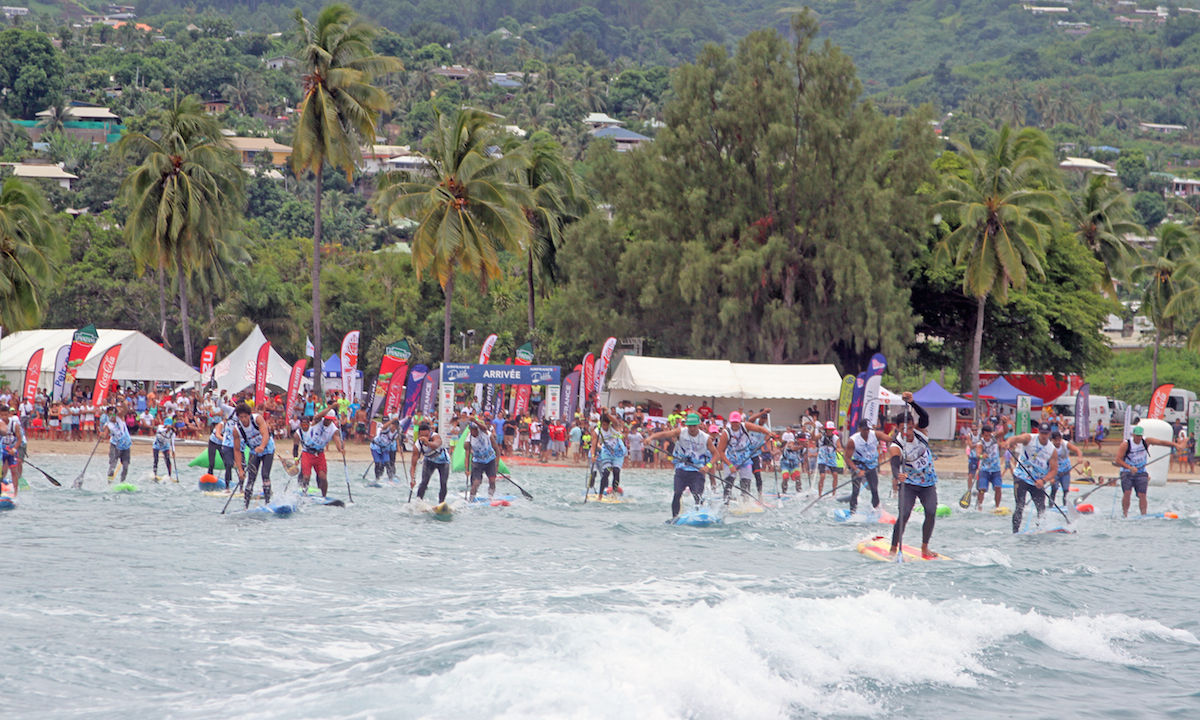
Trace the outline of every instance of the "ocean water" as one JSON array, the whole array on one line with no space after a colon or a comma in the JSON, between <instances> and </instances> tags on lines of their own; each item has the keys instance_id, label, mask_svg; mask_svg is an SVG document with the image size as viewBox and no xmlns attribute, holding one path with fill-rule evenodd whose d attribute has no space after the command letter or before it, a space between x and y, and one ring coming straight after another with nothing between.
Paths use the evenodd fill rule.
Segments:
<instances>
[{"instance_id":1,"label":"ocean water","mask_svg":"<svg viewBox=\"0 0 1200 720\"><path fill-rule=\"evenodd\" d=\"M1091 497L1099 514L1076 521L1077 534L1011 535L1011 518L957 511L961 482L943 484L942 498L957 514L939 520L932 547L955 558L946 562L885 564L858 555L855 544L891 526L836 523L831 499L802 514L805 499L707 528L667 526L670 472L630 470L624 483L635 504L582 504L583 470L517 467L516 479L536 497L507 507L466 507L443 523L407 504L408 487L366 488L358 480L365 466L351 467L354 503L345 508L308 507L290 517L219 515L224 500L195 491L196 470L185 471L189 484L155 485L142 458L130 476L143 492L114 495L94 467L84 491L52 488L33 470L17 510L0 514L4 577L0 585L0 718L505 718L757 720L769 718L1200 718L1200 531L1200 487L1151 488L1151 511L1176 510L1179 520L1125 520L1109 517L1114 490L1102 488ZM43 456L34 460L69 486L84 458ZM346 499L343 477L332 467L332 494ZM905 541L919 545L919 525L911 524Z\"/></svg>"}]
</instances>

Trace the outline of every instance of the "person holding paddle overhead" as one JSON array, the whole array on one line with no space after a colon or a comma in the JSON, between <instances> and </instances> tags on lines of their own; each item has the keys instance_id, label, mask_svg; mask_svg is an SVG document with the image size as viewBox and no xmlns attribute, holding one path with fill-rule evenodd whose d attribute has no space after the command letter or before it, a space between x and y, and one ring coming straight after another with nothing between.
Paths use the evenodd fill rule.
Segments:
<instances>
[{"instance_id":1,"label":"person holding paddle overhead","mask_svg":"<svg viewBox=\"0 0 1200 720\"><path fill-rule=\"evenodd\" d=\"M593 479L596 471L600 473L600 484L597 497L603 498L608 488L608 480L611 472L612 480L612 493L622 493L620 486L620 474L626 454L624 423L619 417L610 416L607 412L602 412L600 419L600 424L594 434L590 458L595 464Z\"/></svg>"},{"instance_id":2,"label":"person holding paddle overhead","mask_svg":"<svg viewBox=\"0 0 1200 720\"><path fill-rule=\"evenodd\" d=\"M924 513L921 550L923 559L932 559L939 555L928 548L936 522L938 478L934 466L934 457L924 430L930 424L927 412L913 400L912 392L904 392L902 396L911 409L901 414L897 419L898 428L889 448L889 455L893 478L893 491L899 493L899 506L896 521L894 525L889 557L895 558L900 548L905 527L917 500L921 501Z\"/></svg>"},{"instance_id":3,"label":"person holding paddle overhead","mask_svg":"<svg viewBox=\"0 0 1200 720\"><path fill-rule=\"evenodd\" d=\"M301 446L299 483L303 492L307 495L310 474L315 472L318 487L323 498L327 496L328 486L325 449L332 439L344 458L345 452L342 436L337 420L337 412L329 408L319 422L304 429L305 420L302 423L299 437Z\"/></svg>"},{"instance_id":4,"label":"person holding paddle overhead","mask_svg":"<svg viewBox=\"0 0 1200 720\"><path fill-rule=\"evenodd\" d=\"M110 483L114 478L118 462L122 465L121 482L125 484L130 464L130 449L132 445L132 441L127 424L117 415L116 406L109 406L106 411L107 421L103 431L108 433L110 441L108 478Z\"/></svg>"},{"instance_id":5,"label":"person holding paddle overhead","mask_svg":"<svg viewBox=\"0 0 1200 720\"><path fill-rule=\"evenodd\" d=\"M1082 462L1083 458L1082 450L1064 437L1060 431L1052 431L1051 436L1051 441L1056 447L1058 451L1058 463L1055 482L1050 493L1050 503L1054 504L1056 495L1060 488L1063 494L1063 502L1067 505L1070 489L1070 474L1072 469L1071 458L1073 452Z\"/></svg>"},{"instance_id":6,"label":"person holding paddle overhead","mask_svg":"<svg viewBox=\"0 0 1200 720\"><path fill-rule=\"evenodd\" d=\"M1131 493L1136 492L1138 497L1140 514L1147 515L1147 492L1149 477L1145 469L1149 461L1148 446L1153 445L1183 449L1183 442L1173 443L1169 441L1144 437L1145 429L1139 425L1133 428L1130 440L1123 441L1118 448L1115 463L1122 468L1120 476L1123 516L1127 517L1131 502Z\"/></svg>"},{"instance_id":7,"label":"person holding paddle overhead","mask_svg":"<svg viewBox=\"0 0 1200 720\"><path fill-rule=\"evenodd\" d=\"M741 413L734 410L729 417L729 424L722 430L717 446L716 458L729 467L729 472L724 481L724 496L727 503L731 495L735 480L737 480L744 494L749 494L750 482L754 479L753 468L753 457L760 452L762 443L756 443L754 433L760 434L764 441L775 436L770 429L753 423L745 422Z\"/></svg>"},{"instance_id":8,"label":"person holding paddle overhead","mask_svg":"<svg viewBox=\"0 0 1200 720\"><path fill-rule=\"evenodd\" d=\"M439 504L444 503L448 490L448 482L451 460L440 435L432 432L431 426L426 422L422 422L419 427L411 462L410 486L416 485L416 467L419 454L424 460L421 483L417 491L417 497L423 500L434 470L438 471L440 479Z\"/></svg>"},{"instance_id":9,"label":"person holding paddle overhead","mask_svg":"<svg viewBox=\"0 0 1200 720\"><path fill-rule=\"evenodd\" d=\"M689 489L698 505L702 500L705 482L702 471L708 467L716 452L716 447L710 435L701 430L701 416L696 413L689 413L684 421L683 426L657 432L652 434L645 439L647 445L652 441L672 438L675 442L672 459L675 467L674 484L674 494L671 507L673 520L680 514L682 494Z\"/></svg>"},{"instance_id":10,"label":"person holding paddle overhead","mask_svg":"<svg viewBox=\"0 0 1200 720\"><path fill-rule=\"evenodd\" d=\"M21 475L20 449L25 439L25 433L18 417L14 416L11 410L6 404L0 407L0 484L3 484L5 478L11 471L11 495L16 498Z\"/></svg>"},{"instance_id":11,"label":"person holding paddle overhead","mask_svg":"<svg viewBox=\"0 0 1200 720\"><path fill-rule=\"evenodd\" d=\"M977 499L976 510L982 510L982 503L989 487L994 488L995 502L995 508L1001 507L1003 482L1000 453L1003 441L998 441L993 428L990 424L984 424L981 429L980 440L976 446L976 453L979 460L977 487ZM1001 416L1001 435L1005 432L1007 418ZM969 496L967 502L969 507Z\"/></svg>"},{"instance_id":12,"label":"person holding paddle overhead","mask_svg":"<svg viewBox=\"0 0 1200 720\"><path fill-rule=\"evenodd\" d=\"M1007 447L1011 450L1016 450L1017 443L1025 446L1020 453L1014 473L1015 506L1013 516L1013 533L1019 532L1024 511L1027 493L1031 496L1035 505L1039 522L1045 513L1046 499L1045 484L1053 481L1057 468L1058 449L1052 442L1053 425L1047 422L1042 424L1037 436L1027 433L1015 435L1007 440Z\"/></svg>"},{"instance_id":13,"label":"person holding paddle overhead","mask_svg":"<svg viewBox=\"0 0 1200 720\"><path fill-rule=\"evenodd\" d=\"M845 456L848 467L852 475L852 490L849 507L851 514L856 513L860 488L864 481L869 486L872 508L878 512L880 505L878 485L879 441L890 443L892 438L881 431L871 429L870 424L865 418L858 422L858 431L847 438Z\"/></svg>"},{"instance_id":14,"label":"person holding paddle overhead","mask_svg":"<svg viewBox=\"0 0 1200 720\"><path fill-rule=\"evenodd\" d=\"M253 495L253 489L256 477L261 467L264 504L270 504L271 494L270 472L274 458L275 444L266 420L262 415L253 413L249 405L243 402L238 404L235 411L234 428L234 458L239 476L245 478L244 497L245 508L248 509ZM249 448L250 454L248 472L243 463L242 446Z\"/></svg>"},{"instance_id":15,"label":"person holding paddle overhead","mask_svg":"<svg viewBox=\"0 0 1200 720\"><path fill-rule=\"evenodd\" d=\"M498 455L500 448L494 436L489 431L489 426L480 420L472 418L469 422L470 435L465 440L464 452L466 467L471 482L469 500L473 502L483 477L486 473L489 483L488 494L489 500L495 493L498 468Z\"/></svg>"}]
</instances>

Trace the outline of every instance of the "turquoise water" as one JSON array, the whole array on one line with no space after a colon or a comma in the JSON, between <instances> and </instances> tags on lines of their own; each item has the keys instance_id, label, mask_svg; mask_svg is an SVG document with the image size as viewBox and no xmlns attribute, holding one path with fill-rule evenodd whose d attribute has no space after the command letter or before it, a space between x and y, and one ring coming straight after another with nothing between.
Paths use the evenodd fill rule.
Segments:
<instances>
[{"instance_id":1,"label":"turquoise water","mask_svg":"<svg viewBox=\"0 0 1200 720\"><path fill-rule=\"evenodd\" d=\"M1112 489L1091 496L1102 516L1079 519L1075 535L1012 536L1010 518L970 513L939 519L933 545L954 561L896 564L873 562L855 552L856 542L891 528L835 523L827 500L801 516L802 500L710 528L667 527L670 473L631 470L623 483L638 502L620 505L581 504L582 470L518 467L516 479L536 497L505 508L474 507L440 523L406 505L407 488L366 488L354 480L354 504L346 508L309 507L289 518L219 516L224 499L201 496L192 485L153 485L147 460L130 477L145 490L132 496L108 493L95 466L83 492L52 488L34 473L16 511L0 513L6 576L0 588L0 716L16 718L694 718L1200 718L1200 647L1197 617L1200 487L1151 488L1151 511L1177 510L1181 520L1109 519ZM84 458L43 456L34 460L69 486ZM941 500L956 506L962 483L946 485ZM341 475L333 472L335 495L346 498ZM915 524L905 540L920 542Z\"/></svg>"}]
</instances>

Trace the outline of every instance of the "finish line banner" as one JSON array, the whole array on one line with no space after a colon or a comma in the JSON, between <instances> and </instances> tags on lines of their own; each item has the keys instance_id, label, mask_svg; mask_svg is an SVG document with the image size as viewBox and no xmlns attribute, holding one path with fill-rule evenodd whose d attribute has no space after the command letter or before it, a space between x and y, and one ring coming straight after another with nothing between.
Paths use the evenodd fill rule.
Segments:
<instances>
[{"instance_id":1,"label":"finish line banner","mask_svg":"<svg viewBox=\"0 0 1200 720\"><path fill-rule=\"evenodd\" d=\"M442 363L441 368L441 382L447 383L505 384L520 385L560 385L561 370L559 366L475 364L454 364Z\"/></svg>"}]
</instances>

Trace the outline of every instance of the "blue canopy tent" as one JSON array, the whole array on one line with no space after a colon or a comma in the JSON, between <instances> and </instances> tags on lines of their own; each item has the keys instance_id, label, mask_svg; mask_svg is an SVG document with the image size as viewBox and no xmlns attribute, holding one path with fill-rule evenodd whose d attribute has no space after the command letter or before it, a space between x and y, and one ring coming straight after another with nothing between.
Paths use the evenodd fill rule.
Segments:
<instances>
[{"instance_id":1,"label":"blue canopy tent","mask_svg":"<svg viewBox=\"0 0 1200 720\"><path fill-rule=\"evenodd\" d=\"M1019 395L1029 395L1009 383L1005 378L999 377L980 389L980 398L1001 404L1015 406ZM1040 408L1043 404L1042 400L1036 396L1031 396L1031 408ZM964 393L963 398L969 398L973 397L968 393Z\"/></svg>"},{"instance_id":2,"label":"blue canopy tent","mask_svg":"<svg viewBox=\"0 0 1200 720\"><path fill-rule=\"evenodd\" d=\"M953 439L956 433L958 410L970 410L974 405L972 401L964 399L947 391L935 381L931 381L924 387L913 393L914 400L929 412L930 420L928 435L934 439Z\"/></svg>"},{"instance_id":3,"label":"blue canopy tent","mask_svg":"<svg viewBox=\"0 0 1200 720\"><path fill-rule=\"evenodd\" d=\"M340 391L340 382L342 377L340 358L335 354L323 363L322 377L326 379L337 379L338 383L337 387ZM364 373L360 370L356 370L353 387L354 389L353 397L362 397L362 392ZM308 368L304 373L306 377L312 378L314 372L312 368ZM328 384L324 387L328 390Z\"/></svg>"}]
</instances>

